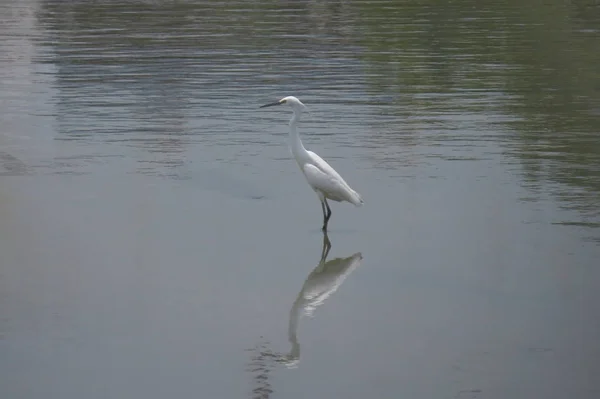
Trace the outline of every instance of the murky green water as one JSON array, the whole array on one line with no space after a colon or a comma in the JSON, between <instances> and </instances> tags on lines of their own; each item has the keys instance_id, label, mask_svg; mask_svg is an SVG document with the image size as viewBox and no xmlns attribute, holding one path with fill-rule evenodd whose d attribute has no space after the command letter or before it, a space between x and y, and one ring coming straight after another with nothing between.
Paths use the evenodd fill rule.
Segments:
<instances>
[{"instance_id":1,"label":"murky green water","mask_svg":"<svg viewBox=\"0 0 600 399\"><path fill-rule=\"evenodd\" d=\"M597 398L600 393L600 320L600 246L600 7L592 1L509 2L487 5L473 1L122 2L6 0L0 6L0 389L3 398L153 398L176 397L227 398ZM288 94L297 96L312 110L299 127L306 146L327 159L366 200L363 208L334 203L330 229L331 251L324 254L320 206L287 150L288 109L257 109Z\"/></svg>"}]
</instances>

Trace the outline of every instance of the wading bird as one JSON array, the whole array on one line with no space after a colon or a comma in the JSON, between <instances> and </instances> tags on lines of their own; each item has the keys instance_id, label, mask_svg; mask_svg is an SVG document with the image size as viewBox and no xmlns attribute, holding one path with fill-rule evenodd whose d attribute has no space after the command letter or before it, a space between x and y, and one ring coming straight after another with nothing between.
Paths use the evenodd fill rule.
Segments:
<instances>
[{"instance_id":1,"label":"wading bird","mask_svg":"<svg viewBox=\"0 0 600 399\"><path fill-rule=\"evenodd\" d=\"M324 233L327 229L327 225L332 213L327 201L328 199L338 202L346 201L351 203L356 206L361 206L363 203L361 196L349 186L346 182L330 165L314 152L305 149L297 131L297 125L303 110L308 109L300 100L293 96L288 96L276 102L261 106L260 108L287 104L293 109L293 115L289 123L290 129L290 145L291 151L296 160L308 183L316 193L321 203L324 220L322 229Z\"/></svg>"}]
</instances>

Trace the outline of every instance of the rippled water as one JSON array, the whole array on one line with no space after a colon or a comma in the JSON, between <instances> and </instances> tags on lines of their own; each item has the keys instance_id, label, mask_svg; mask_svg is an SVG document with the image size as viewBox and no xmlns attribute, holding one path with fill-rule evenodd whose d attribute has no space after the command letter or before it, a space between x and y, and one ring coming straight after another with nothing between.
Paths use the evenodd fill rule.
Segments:
<instances>
[{"instance_id":1,"label":"rippled water","mask_svg":"<svg viewBox=\"0 0 600 399\"><path fill-rule=\"evenodd\" d=\"M595 377L600 369L598 269L600 233L600 8L593 2L508 3L484 6L475 1L433 2L350 1L270 2L120 2L8 0L0 4L0 381L0 390L6 398L206 397L449 398L597 398L600 386ZM327 159L366 200L362 209L334 203L330 227L331 251L324 254L320 207L287 150L288 109L257 107L292 94L310 107L299 128L306 146Z\"/></svg>"}]
</instances>

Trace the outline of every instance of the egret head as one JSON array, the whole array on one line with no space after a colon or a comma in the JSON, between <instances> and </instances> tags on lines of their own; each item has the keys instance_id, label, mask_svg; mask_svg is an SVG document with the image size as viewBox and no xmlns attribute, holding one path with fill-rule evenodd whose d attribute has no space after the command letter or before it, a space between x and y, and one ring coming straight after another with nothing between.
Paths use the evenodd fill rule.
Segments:
<instances>
[{"instance_id":1,"label":"egret head","mask_svg":"<svg viewBox=\"0 0 600 399\"><path fill-rule=\"evenodd\" d=\"M262 108L279 105L288 105L295 111L300 111L307 110L307 107L297 98L293 96L287 96L276 102L264 105L259 108Z\"/></svg>"}]
</instances>

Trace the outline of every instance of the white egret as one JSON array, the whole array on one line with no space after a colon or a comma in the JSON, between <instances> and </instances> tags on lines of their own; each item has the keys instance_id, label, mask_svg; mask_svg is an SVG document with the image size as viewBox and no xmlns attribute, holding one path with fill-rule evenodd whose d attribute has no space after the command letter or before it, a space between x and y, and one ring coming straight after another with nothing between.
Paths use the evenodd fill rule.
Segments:
<instances>
[{"instance_id":1,"label":"white egret","mask_svg":"<svg viewBox=\"0 0 600 399\"><path fill-rule=\"evenodd\" d=\"M308 109L300 100L293 96L288 96L276 102L261 106L260 108L286 104L292 108L293 114L289 124L290 128L290 149L306 179L308 183L316 193L321 203L324 220L322 229L325 233L327 229L327 225L332 213L327 200L329 199L333 201L340 202L346 201L356 206L361 206L363 201L360 195L348 185L344 179L324 160L314 152L305 149L297 131L297 125L303 110Z\"/></svg>"}]
</instances>

